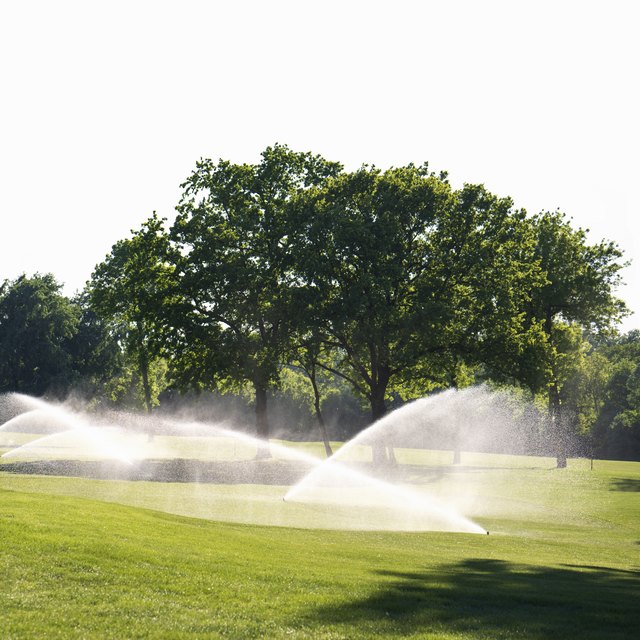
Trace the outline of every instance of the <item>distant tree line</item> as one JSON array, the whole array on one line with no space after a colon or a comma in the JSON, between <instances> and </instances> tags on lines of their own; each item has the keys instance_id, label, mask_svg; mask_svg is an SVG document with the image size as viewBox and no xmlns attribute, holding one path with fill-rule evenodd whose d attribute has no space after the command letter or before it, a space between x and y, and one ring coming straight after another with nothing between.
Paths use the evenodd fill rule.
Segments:
<instances>
[{"instance_id":1,"label":"distant tree line","mask_svg":"<svg viewBox=\"0 0 640 640\"><path fill-rule=\"evenodd\" d=\"M66 298L52 275L22 276L0 288L0 390L63 395L75 391L98 403L147 409L214 394L239 411L253 404L257 434L267 438L272 432L268 407L291 411L290 432L318 431L328 447L337 423L363 428L365 406L370 420L380 419L391 407L434 391L486 381L519 389L540 406L559 466L566 464L566 434L577 435L592 455L640 458L640 334L616 335L615 327L627 309L614 293L620 281L621 251L611 242L589 244L585 233L557 211L531 216L477 184L454 189L444 173L435 174L424 164L382 170L368 165L350 173L337 163L278 145L265 149L257 165L201 160L185 182L173 225L153 215L127 238L118 242L95 269L84 291L74 299ZM381 459L392 454L382 446L374 455Z\"/></svg>"}]
</instances>

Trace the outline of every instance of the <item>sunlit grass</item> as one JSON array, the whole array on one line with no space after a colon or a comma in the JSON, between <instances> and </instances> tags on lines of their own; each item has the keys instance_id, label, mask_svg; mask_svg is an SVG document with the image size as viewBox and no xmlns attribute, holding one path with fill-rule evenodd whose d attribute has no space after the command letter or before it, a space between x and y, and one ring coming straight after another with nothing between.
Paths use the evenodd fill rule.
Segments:
<instances>
[{"instance_id":1,"label":"sunlit grass","mask_svg":"<svg viewBox=\"0 0 640 640\"><path fill-rule=\"evenodd\" d=\"M596 461L592 472L588 461L571 461L568 469L556 470L551 459L526 459L463 453L462 465L445 465L444 452L406 452L408 465L425 465L423 484L412 484L421 491L475 486L467 508L492 535L337 531L215 522L244 513L253 523L271 519L280 507L283 526L291 515L279 497L287 487L256 485L193 485L189 483L130 482L22 475L0 471L0 600L3 638L146 638L150 637L305 638L548 638L634 638L640 623L640 464ZM442 468L434 481L433 468L442 455ZM177 512L199 517L182 518Z\"/></svg>"}]
</instances>

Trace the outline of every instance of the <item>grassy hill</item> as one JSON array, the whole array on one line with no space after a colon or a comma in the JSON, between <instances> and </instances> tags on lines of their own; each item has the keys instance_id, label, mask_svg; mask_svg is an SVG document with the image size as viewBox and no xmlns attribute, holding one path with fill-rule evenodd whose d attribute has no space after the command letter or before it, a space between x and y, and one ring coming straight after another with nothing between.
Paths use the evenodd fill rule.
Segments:
<instances>
[{"instance_id":1,"label":"grassy hill","mask_svg":"<svg viewBox=\"0 0 640 640\"><path fill-rule=\"evenodd\" d=\"M188 500L183 485L138 483L22 475L0 471L0 617L3 638L374 638L636 638L640 621L640 463L597 462L592 472L584 461L573 461L568 470L556 470L549 461L466 456L456 474L476 486L476 512L471 515L492 532L490 536L439 532L414 533L340 531L240 524L177 515L166 511L199 512L203 500ZM223 487L228 499L218 511L226 520L245 487ZM257 499L241 503L258 511L271 509L272 502Z\"/></svg>"}]
</instances>

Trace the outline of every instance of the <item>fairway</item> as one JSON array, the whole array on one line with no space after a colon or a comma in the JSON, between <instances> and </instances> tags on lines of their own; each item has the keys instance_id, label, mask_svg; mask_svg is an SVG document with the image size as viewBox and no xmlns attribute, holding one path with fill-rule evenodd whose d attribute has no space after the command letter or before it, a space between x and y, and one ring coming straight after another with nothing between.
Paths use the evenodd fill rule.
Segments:
<instances>
[{"instance_id":1,"label":"fairway","mask_svg":"<svg viewBox=\"0 0 640 640\"><path fill-rule=\"evenodd\" d=\"M640 640L640 219L635 188L640 170L640 91L638 81L640 2L374 1L323 2L267 1L0 2L2 70L0 224L0 640Z\"/></svg>"},{"instance_id":2,"label":"fairway","mask_svg":"<svg viewBox=\"0 0 640 640\"><path fill-rule=\"evenodd\" d=\"M2 633L6 638L122 638L126 637L281 638L633 638L640 627L640 464L603 461L570 460L569 469L557 470L550 459L463 453L462 465L447 465L448 453L405 450L398 453L399 466L411 470L410 482L421 491L449 496L456 487L463 495L459 507L492 535L434 532L341 531L312 528L313 517L292 527L258 525L261 521L275 524L288 513L273 514L285 488L276 486L133 482L0 472L0 529Z\"/></svg>"}]
</instances>

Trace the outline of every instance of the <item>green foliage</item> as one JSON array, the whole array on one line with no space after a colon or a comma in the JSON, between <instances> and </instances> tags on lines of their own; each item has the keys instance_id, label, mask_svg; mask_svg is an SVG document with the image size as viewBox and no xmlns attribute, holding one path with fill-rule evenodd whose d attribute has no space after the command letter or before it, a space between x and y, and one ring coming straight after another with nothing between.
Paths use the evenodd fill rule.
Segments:
<instances>
[{"instance_id":1,"label":"green foliage","mask_svg":"<svg viewBox=\"0 0 640 640\"><path fill-rule=\"evenodd\" d=\"M600 351L608 362L607 370L608 374L604 391L601 409L592 430L593 443L598 455L626 459L638 459L640 455L640 332L633 331L628 334L615 339L600 347Z\"/></svg>"},{"instance_id":2,"label":"green foliage","mask_svg":"<svg viewBox=\"0 0 640 640\"><path fill-rule=\"evenodd\" d=\"M608 330L627 313L624 303L613 295L621 280L620 271L625 265L621 263L622 253L614 243L603 241L592 245L587 243L586 232L580 228L573 228L565 215L559 212L546 212L534 217L532 221L536 236L536 254L548 282L532 296L532 308L534 316L550 323L559 318L569 323L574 322L595 332Z\"/></svg>"},{"instance_id":3,"label":"green foliage","mask_svg":"<svg viewBox=\"0 0 640 640\"><path fill-rule=\"evenodd\" d=\"M0 291L0 389L4 391L18 391L35 395L50 395L63 396L73 393L100 401L108 381L119 372L122 364L122 355L116 340L103 321L92 310L84 293L71 301L60 293L61 287L50 273L44 276L36 274L32 277L22 276L13 282L5 282Z\"/></svg>"},{"instance_id":4,"label":"green foliage","mask_svg":"<svg viewBox=\"0 0 640 640\"><path fill-rule=\"evenodd\" d=\"M577 429L580 434L590 434L596 421L601 414L607 394L607 387L613 374L613 367L611 362L600 352L596 350L586 351L586 347L583 343L581 352L575 352L579 359L573 362L569 377L563 386L562 394L564 403L575 416Z\"/></svg>"},{"instance_id":5,"label":"green foliage","mask_svg":"<svg viewBox=\"0 0 640 640\"><path fill-rule=\"evenodd\" d=\"M532 292L529 310L531 318L543 323L546 344L547 376L542 380L547 387L560 387L569 376L571 351L580 350L577 332L584 331L607 334L627 311L624 303L613 295L620 282L619 270L625 265L619 261L623 254L613 243L603 241L593 245L587 244L585 230L573 228L562 213L542 213L531 220L536 238L535 257L539 262L547 283ZM542 390L541 386L534 391Z\"/></svg>"},{"instance_id":6,"label":"green foliage","mask_svg":"<svg viewBox=\"0 0 640 640\"><path fill-rule=\"evenodd\" d=\"M137 365L129 361L105 383L101 393L103 403L108 406L131 410L148 409L147 398L147 393ZM160 405L159 396L168 387L168 364L164 358L155 358L149 365L147 375L150 404L152 408Z\"/></svg>"},{"instance_id":7,"label":"green foliage","mask_svg":"<svg viewBox=\"0 0 640 640\"><path fill-rule=\"evenodd\" d=\"M184 192L170 236L178 251L177 265L182 299L181 314L175 316L174 330L182 337L175 340L175 356L189 374L190 383L212 387L217 379L228 378L242 384L246 381L254 385L258 404L266 402L266 390L277 384L284 353L288 349L295 316L295 284L291 261L290 227L287 217L289 201L300 191L317 185L339 170L340 166L308 153L294 153L284 146L277 145L263 151L261 162L256 165L236 165L226 161L201 160L193 173L182 186ZM258 429L267 434L266 407L258 407Z\"/></svg>"},{"instance_id":8,"label":"green foliage","mask_svg":"<svg viewBox=\"0 0 640 640\"><path fill-rule=\"evenodd\" d=\"M447 182L424 167L409 166L383 171L368 167L330 179L325 187L309 191L296 204L296 260L305 288L309 328L319 328L325 344L335 351L337 361L330 369L350 381L356 391L369 401L374 419L385 413L387 392L420 377L424 390L450 383L452 374L465 362L470 365L495 353L495 345L516 344L531 332L521 308L539 279L534 260L532 235L522 223L524 213L513 211L510 199L498 199L481 186L468 185L454 193Z\"/></svg>"},{"instance_id":9,"label":"green foliage","mask_svg":"<svg viewBox=\"0 0 640 640\"><path fill-rule=\"evenodd\" d=\"M307 412L311 415L314 409L314 401L313 392L307 376L302 372L291 367L285 367L280 371L279 391L285 396L289 398L300 407L301 410Z\"/></svg>"},{"instance_id":10,"label":"green foliage","mask_svg":"<svg viewBox=\"0 0 640 640\"><path fill-rule=\"evenodd\" d=\"M487 360L490 370L498 371L500 379L507 380L511 374L514 380L529 387L533 394L546 393L548 398L549 436L555 442L559 467L565 464L567 446L573 432L586 433L596 420L592 400L585 403L582 396L591 385L591 393L597 393L593 387L598 381L589 373L585 359L588 350L582 334L602 340L614 332L615 325L627 311L623 302L615 297L615 288L620 284L621 252L612 242L588 244L585 230L573 228L563 214L546 212L525 221L533 240L532 261L539 265L542 280L536 280L522 309L524 326L528 328L518 349L497 350L497 360Z\"/></svg>"},{"instance_id":11,"label":"green foliage","mask_svg":"<svg viewBox=\"0 0 640 640\"><path fill-rule=\"evenodd\" d=\"M547 394L550 434L562 441L563 430L575 431L599 450L635 456L639 410L637 336L615 341L615 324L627 311L615 294L623 265L621 252L612 242L588 243L586 231L574 228L563 214L546 212L529 218L507 198L498 197L479 184L453 189L444 175L413 164L384 171L366 165L351 173L319 156L278 145L265 149L257 165L202 159L184 184L175 222L169 231L155 214L127 239L117 242L95 270L84 294L73 302L62 296L53 276L22 277L0 288L0 389L65 394L72 388L120 406L139 407L141 396L150 411L167 385L183 393L191 390L255 396L258 433L268 435L267 396L290 406L299 424L323 424L325 410L333 423L345 408L353 424L359 424L360 402L368 403L374 420L399 403L443 388L485 381L525 387L536 400Z\"/></svg>"},{"instance_id":12,"label":"green foliage","mask_svg":"<svg viewBox=\"0 0 640 640\"><path fill-rule=\"evenodd\" d=\"M57 394L66 392L75 380L74 364L71 354L71 343L78 330L81 313L79 308L60 293L60 286L51 274L37 275L30 278L24 275L13 281L5 281L0 288L0 390L20 392L41 395L47 392Z\"/></svg>"},{"instance_id":13,"label":"green foliage","mask_svg":"<svg viewBox=\"0 0 640 640\"><path fill-rule=\"evenodd\" d=\"M92 308L99 317L110 323L113 333L119 337L130 362L134 362L142 383L146 408L150 411L154 403L150 371L156 359L164 348L163 319L171 294L173 267L169 260L169 245L162 221L154 213L131 238L117 242L103 262L96 266L88 286L88 297Z\"/></svg>"},{"instance_id":14,"label":"green foliage","mask_svg":"<svg viewBox=\"0 0 640 640\"><path fill-rule=\"evenodd\" d=\"M69 342L68 348L74 367L73 393L77 394L94 404L100 404L104 398L105 387L113 377L120 374L123 365L124 357L117 339L108 325L91 309L86 292L77 297L73 302L78 305L81 312L80 320L76 332Z\"/></svg>"}]
</instances>

